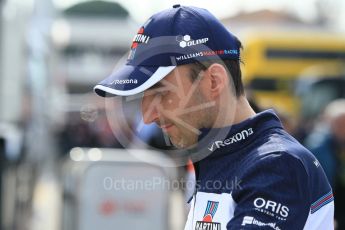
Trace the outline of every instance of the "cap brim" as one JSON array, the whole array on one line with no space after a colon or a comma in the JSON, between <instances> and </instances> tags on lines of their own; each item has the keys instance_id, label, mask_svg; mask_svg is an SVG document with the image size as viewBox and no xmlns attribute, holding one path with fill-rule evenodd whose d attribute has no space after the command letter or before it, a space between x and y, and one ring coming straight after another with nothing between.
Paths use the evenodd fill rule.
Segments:
<instances>
[{"instance_id":1,"label":"cap brim","mask_svg":"<svg viewBox=\"0 0 345 230\"><path fill-rule=\"evenodd\" d=\"M175 66L162 66L158 67L146 66L138 66L126 65L115 72L113 72L110 76L99 83L94 87L94 92L98 95L104 97L117 96L128 96L137 94L142 92L149 88L161 80L177 67Z\"/></svg>"}]
</instances>

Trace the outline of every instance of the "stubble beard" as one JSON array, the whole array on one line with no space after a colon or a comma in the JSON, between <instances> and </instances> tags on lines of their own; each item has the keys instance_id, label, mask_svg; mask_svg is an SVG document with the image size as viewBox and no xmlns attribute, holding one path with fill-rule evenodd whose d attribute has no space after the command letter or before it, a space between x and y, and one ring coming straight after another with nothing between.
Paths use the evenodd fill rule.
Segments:
<instances>
[{"instance_id":1,"label":"stubble beard","mask_svg":"<svg viewBox=\"0 0 345 230\"><path fill-rule=\"evenodd\" d=\"M182 115L180 119L192 126L198 130L202 128L210 128L213 123L215 111L212 107L206 107L197 111ZM192 147L197 144L199 135L186 127L181 126L176 123L176 128L180 131L176 137L169 136L170 141L176 148L181 149L187 149ZM196 90L196 91L188 106L191 107L193 106L206 104L209 102L200 90Z\"/></svg>"}]
</instances>

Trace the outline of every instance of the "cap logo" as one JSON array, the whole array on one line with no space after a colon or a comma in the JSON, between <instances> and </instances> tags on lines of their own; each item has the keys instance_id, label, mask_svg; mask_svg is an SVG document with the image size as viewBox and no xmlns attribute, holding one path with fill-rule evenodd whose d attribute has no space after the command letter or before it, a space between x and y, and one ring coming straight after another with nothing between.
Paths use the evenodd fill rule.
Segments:
<instances>
[{"instance_id":1,"label":"cap logo","mask_svg":"<svg viewBox=\"0 0 345 230\"><path fill-rule=\"evenodd\" d=\"M179 46L183 48L192 46L206 43L209 39L210 38L204 38L195 40L191 39L191 36L189 35L183 35L185 36L180 35L176 37L176 39L179 43Z\"/></svg>"},{"instance_id":2,"label":"cap logo","mask_svg":"<svg viewBox=\"0 0 345 230\"><path fill-rule=\"evenodd\" d=\"M133 41L131 48L132 49L133 49L137 48L138 44L145 43L147 44L150 38L150 36L144 35L144 27L141 27L136 35L134 36Z\"/></svg>"},{"instance_id":3,"label":"cap logo","mask_svg":"<svg viewBox=\"0 0 345 230\"><path fill-rule=\"evenodd\" d=\"M151 19L149 19L139 30L137 34L134 36L133 41L131 47L130 54L129 52L128 60L132 60L134 57L136 49L138 46L138 45L143 43L146 44L149 42L150 38L150 36L144 34L144 30L147 25L153 20Z\"/></svg>"},{"instance_id":4,"label":"cap logo","mask_svg":"<svg viewBox=\"0 0 345 230\"><path fill-rule=\"evenodd\" d=\"M122 84L120 85L125 84L138 84L138 83L137 79L123 79L119 80L117 79L112 82L110 83L112 84L116 84L114 85L118 84Z\"/></svg>"}]
</instances>

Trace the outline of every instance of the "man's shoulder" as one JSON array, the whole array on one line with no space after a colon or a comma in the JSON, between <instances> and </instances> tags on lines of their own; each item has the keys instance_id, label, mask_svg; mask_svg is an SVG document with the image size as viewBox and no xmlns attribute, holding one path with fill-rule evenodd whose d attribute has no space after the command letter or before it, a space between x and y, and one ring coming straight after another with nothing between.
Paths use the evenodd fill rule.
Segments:
<instances>
[{"instance_id":1,"label":"man's shoulder","mask_svg":"<svg viewBox=\"0 0 345 230\"><path fill-rule=\"evenodd\" d=\"M248 175L253 176L259 176L263 178L277 177L296 180L309 180L313 183L319 180L324 181L328 183L323 170L320 164L314 155L296 140L285 132L274 132L264 136L260 140L253 143L251 147L247 149L248 151L243 154L243 157L239 163L238 174L247 177ZM291 177L294 175L295 178Z\"/></svg>"},{"instance_id":2,"label":"man's shoulder","mask_svg":"<svg viewBox=\"0 0 345 230\"><path fill-rule=\"evenodd\" d=\"M295 139L284 131L279 130L275 130L275 131L264 136L259 140L255 142L246 156L247 160L252 162L254 164L260 164L264 165L270 163L282 161L286 161L293 162L297 164L301 164L305 167L308 167L308 165L315 164L316 159L313 154Z\"/></svg>"},{"instance_id":3,"label":"man's shoulder","mask_svg":"<svg viewBox=\"0 0 345 230\"><path fill-rule=\"evenodd\" d=\"M303 187L312 193L312 197L317 197L322 193L328 192L330 190L330 186L321 165L311 152L304 147L299 142L289 135L285 133L273 133L267 137L266 141L259 143L247 154L243 160L240 174L243 181L252 181L257 186L258 181L266 182L269 181L283 181L282 185L287 185L291 186L296 185ZM284 186L280 188L283 189Z\"/></svg>"}]
</instances>

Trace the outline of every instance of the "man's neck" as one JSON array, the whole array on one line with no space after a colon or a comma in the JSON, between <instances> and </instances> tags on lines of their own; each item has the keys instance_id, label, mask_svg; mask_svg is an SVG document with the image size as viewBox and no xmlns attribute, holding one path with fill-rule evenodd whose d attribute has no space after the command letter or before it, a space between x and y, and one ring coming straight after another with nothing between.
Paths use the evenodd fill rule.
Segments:
<instances>
[{"instance_id":1,"label":"man's neck","mask_svg":"<svg viewBox=\"0 0 345 230\"><path fill-rule=\"evenodd\" d=\"M224 110L223 111L220 107L221 112L221 116L217 119L213 126L215 128L219 128L229 126L240 123L243 121L252 117L256 114L252 108L251 107L248 101L245 97L246 96L242 96L238 98L237 98L233 104L232 106L226 106Z\"/></svg>"}]
</instances>

